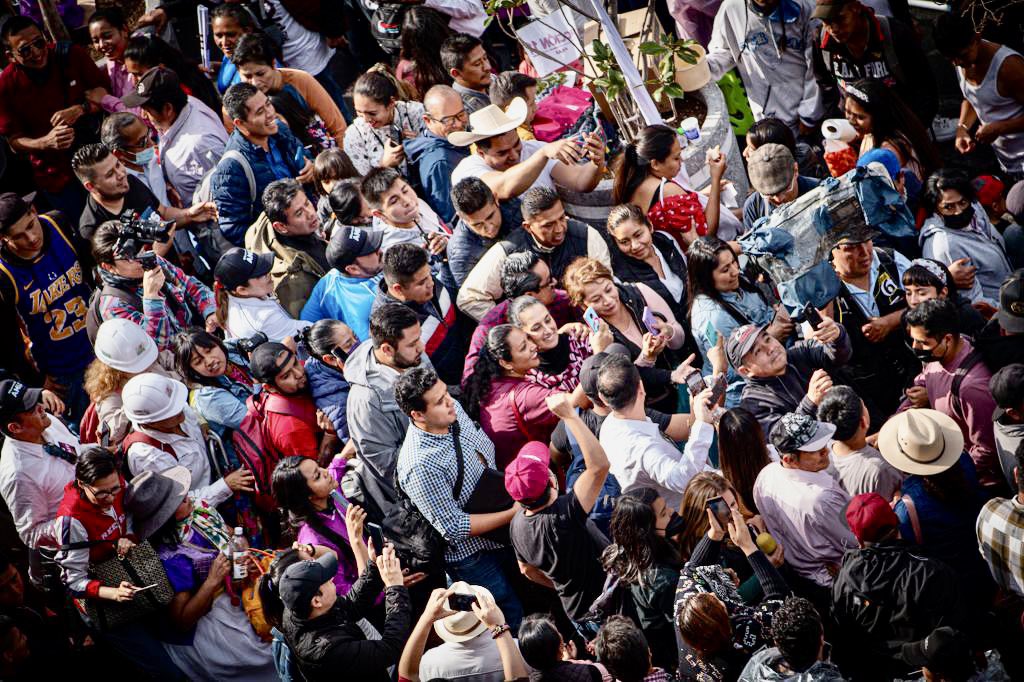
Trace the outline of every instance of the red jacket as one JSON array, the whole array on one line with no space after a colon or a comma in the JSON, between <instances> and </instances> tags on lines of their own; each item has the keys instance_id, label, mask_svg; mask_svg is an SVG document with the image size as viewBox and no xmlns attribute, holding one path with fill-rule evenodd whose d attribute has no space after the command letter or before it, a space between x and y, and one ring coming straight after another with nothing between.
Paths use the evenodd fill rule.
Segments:
<instances>
[{"instance_id":1,"label":"red jacket","mask_svg":"<svg viewBox=\"0 0 1024 682\"><path fill-rule=\"evenodd\" d=\"M302 416L295 416L274 411L267 410L265 422L267 434L270 438L274 447L284 456L297 455L317 459L319 452L319 440L322 432L317 423L316 408L312 398L305 394L288 396L277 394L277 398L285 400L290 404L290 410Z\"/></svg>"},{"instance_id":2,"label":"red jacket","mask_svg":"<svg viewBox=\"0 0 1024 682\"><path fill-rule=\"evenodd\" d=\"M125 480L119 479L122 489L115 498L113 506L114 517L87 500L73 481L66 485L63 497L58 507L56 523L58 541L62 547L79 542L101 540L111 540L84 549L61 549L56 556L65 573L65 580L72 592L82 596L97 597L99 588L102 584L97 580L89 580L83 589L82 582L89 565L104 561L114 556L117 540L122 537L134 538L128 531L127 520L123 507Z\"/></svg>"}]
</instances>

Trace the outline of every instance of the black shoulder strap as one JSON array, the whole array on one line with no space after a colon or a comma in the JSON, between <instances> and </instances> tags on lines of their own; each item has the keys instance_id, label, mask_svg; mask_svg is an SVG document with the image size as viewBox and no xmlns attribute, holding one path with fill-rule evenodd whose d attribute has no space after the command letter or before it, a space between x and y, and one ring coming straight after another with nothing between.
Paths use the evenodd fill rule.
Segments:
<instances>
[{"instance_id":1,"label":"black shoulder strap","mask_svg":"<svg viewBox=\"0 0 1024 682\"><path fill-rule=\"evenodd\" d=\"M456 503L459 504L459 499L461 495L464 478L464 469L463 452L461 447L460 428L458 421L452 424L452 436L453 436L457 462L457 475L455 485L453 489L453 497Z\"/></svg>"},{"instance_id":2,"label":"black shoulder strap","mask_svg":"<svg viewBox=\"0 0 1024 682\"><path fill-rule=\"evenodd\" d=\"M960 389L964 379L970 370L983 359L981 351L975 348L967 355L955 372L951 388L951 404L954 414L958 415L961 419L965 418L963 407L960 396Z\"/></svg>"}]
</instances>

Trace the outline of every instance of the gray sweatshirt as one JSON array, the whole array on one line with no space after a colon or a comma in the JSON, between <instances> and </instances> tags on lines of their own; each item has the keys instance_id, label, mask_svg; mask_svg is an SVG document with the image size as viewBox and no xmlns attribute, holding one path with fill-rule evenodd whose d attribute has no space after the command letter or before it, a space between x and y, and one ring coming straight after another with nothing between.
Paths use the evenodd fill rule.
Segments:
<instances>
[{"instance_id":1,"label":"gray sweatshirt","mask_svg":"<svg viewBox=\"0 0 1024 682\"><path fill-rule=\"evenodd\" d=\"M810 18L816 4L811 0L783 0L770 17L763 17L748 9L746 0L724 0L715 17L712 35L708 48L708 62L713 80L717 80L734 67L738 70L747 94L755 121L774 116L785 122L796 132L799 120L810 126L822 118L824 110L820 89L814 76L812 59L815 27L818 21Z\"/></svg>"}]
</instances>

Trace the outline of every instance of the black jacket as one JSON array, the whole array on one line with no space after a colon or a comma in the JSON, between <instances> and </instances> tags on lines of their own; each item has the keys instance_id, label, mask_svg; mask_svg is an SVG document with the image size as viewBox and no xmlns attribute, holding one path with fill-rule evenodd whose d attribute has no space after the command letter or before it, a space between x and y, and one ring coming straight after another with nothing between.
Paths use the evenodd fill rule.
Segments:
<instances>
[{"instance_id":1,"label":"black jacket","mask_svg":"<svg viewBox=\"0 0 1024 682\"><path fill-rule=\"evenodd\" d=\"M812 341L800 341L787 350L788 365L784 374L778 377L758 378L746 378L747 382L742 391L740 406L749 411L759 421L766 436L770 433L772 426L787 412L798 412L817 419L817 407L806 395L813 372L817 369L824 369L832 373L833 369L848 363L852 353L850 339L843 325L839 325L841 335L831 344L825 345Z\"/></svg>"},{"instance_id":2,"label":"black jacket","mask_svg":"<svg viewBox=\"0 0 1024 682\"><path fill-rule=\"evenodd\" d=\"M838 627L834 640L837 644L834 659L855 679L881 679L907 672L911 669L899 660L901 644L922 639L940 625L963 629L968 624L967 607L955 572L943 562L926 556L902 540L889 540L847 552L832 587L833 615Z\"/></svg>"},{"instance_id":3,"label":"black jacket","mask_svg":"<svg viewBox=\"0 0 1024 682\"><path fill-rule=\"evenodd\" d=\"M365 681L391 682L387 668L398 663L411 626L411 604L408 590L403 586L387 587L385 593L385 621L381 640L369 641L356 623L373 607L375 599L383 586L376 566L371 563L345 596L340 596L331 611L316 618L304 619L286 610L282 625L285 638L294 659L307 681L346 679Z\"/></svg>"}]
</instances>

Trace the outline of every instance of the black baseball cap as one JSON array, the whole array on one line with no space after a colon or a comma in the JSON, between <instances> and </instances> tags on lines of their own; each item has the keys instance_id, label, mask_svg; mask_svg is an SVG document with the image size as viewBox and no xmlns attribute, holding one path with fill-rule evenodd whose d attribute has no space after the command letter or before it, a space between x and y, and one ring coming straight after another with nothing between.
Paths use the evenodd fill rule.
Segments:
<instances>
[{"instance_id":1,"label":"black baseball cap","mask_svg":"<svg viewBox=\"0 0 1024 682\"><path fill-rule=\"evenodd\" d=\"M224 253L217 262L214 273L215 279L225 288L230 291L240 286L247 285L250 279L263 276L271 271L274 260L274 253L268 253L258 254L240 247L235 247Z\"/></svg>"},{"instance_id":2,"label":"black baseball cap","mask_svg":"<svg viewBox=\"0 0 1024 682\"><path fill-rule=\"evenodd\" d=\"M836 17L843 8L848 4L852 4L856 0L817 0L816 5L811 18L825 20L830 20Z\"/></svg>"},{"instance_id":3,"label":"black baseball cap","mask_svg":"<svg viewBox=\"0 0 1024 682\"><path fill-rule=\"evenodd\" d=\"M145 73L139 81L133 91L126 94L122 99L125 106L132 108L146 105L154 98L165 102L176 91L181 91L180 82L176 74L171 70L161 67L156 67Z\"/></svg>"},{"instance_id":4,"label":"black baseball cap","mask_svg":"<svg viewBox=\"0 0 1024 682\"><path fill-rule=\"evenodd\" d=\"M292 351L281 343L275 342L265 342L256 347L250 355L250 371L253 377L262 383L271 383L287 364L293 355Z\"/></svg>"},{"instance_id":5,"label":"black baseball cap","mask_svg":"<svg viewBox=\"0 0 1024 682\"><path fill-rule=\"evenodd\" d=\"M616 354L629 356L629 351L625 346L619 343L612 343L603 352L597 353L584 360L579 370L579 379L582 389L589 399L599 404L603 404L599 397L598 380L600 369L608 358Z\"/></svg>"},{"instance_id":6,"label":"black baseball cap","mask_svg":"<svg viewBox=\"0 0 1024 682\"><path fill-rule=\"evenodd\" d=\"M999 308L996 314L999 324L1006 331L1017 334L1024 333L1024 268L1015 271L1001 284L1000 293Z\"/></svg>"},{"instance_id":7,"label":"black baseball cap","mask_svg":"<svg viewBox=\"0 0 1024 682\"><path fill-rule=\"evenodd\" d=\"M340 271L352 263L359 257L368 255L380 249L384 232L355 226L340 226L333 234L326 250L326 258L330 266Z\"/></svg>"},{"instance_id":8,"label":"black baseball cap","mask_svg":"<svg viewBox=\"0 0 1024 682\"><path fill-rule=\"evenodd\" d=\"M903 644L901 654L903 659L908 665L916 667L927 667L931 672L954 679L966 679L976 672L973 661L973 653L966 637L951 627L946 626L935 629L923 640Z\"/></svg>"},{"instance_id":9,"label":"black baseball cap","mask_svg":"<svg viewBox=\"0 0 1024 682\"><path fill-rule=\"evenodd\" d=\"M6 425L7 421L16 415L24 413L34 409L41 399L42 389L29 387L16 380L9 379L0 382L0 426Z\"/></svg>"},{"instance_id":10,"label":"black baseball cap","mask_svg":"<svg viewBox=\"0 0 1024 682\"><path fill-rule=\"evenodd\" d=\"M0 194L0 232L5 231L24 216L31 208L36 194L33 192L28 195L23 197L14 192L5 192Z\"/></svg>"},{"instance_id":11,"label":"black baseball cap","mask_svg":"<svg viewBox=\"0 0 1024 682\"><path fill-rule=\"evenodd\" d=\"M336 555L332 552L327 552L314 560L306 560L295 563L288 567L281 578L278 590L279 596L286 609L302 612L302 607L308 604L326 582L334 579L338 569L338 563Z\"/></svg>"}]
</instances>

